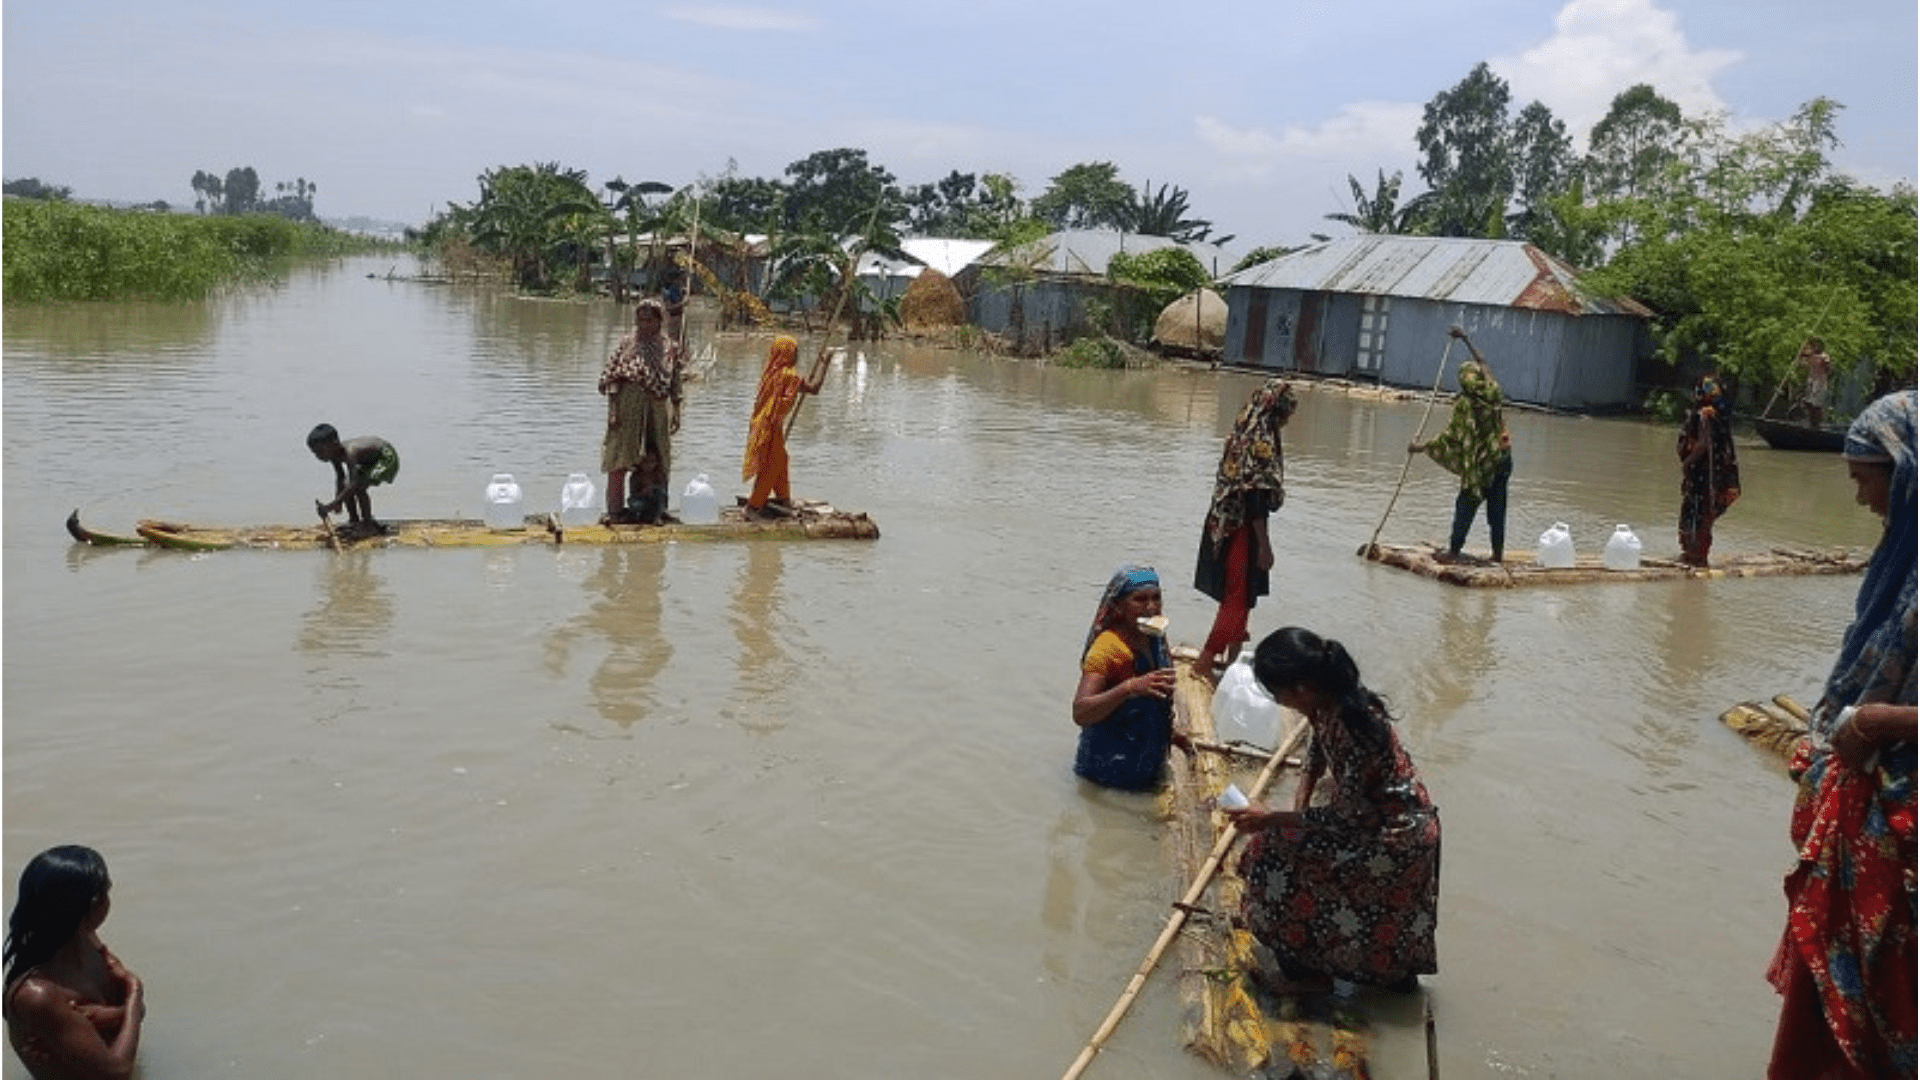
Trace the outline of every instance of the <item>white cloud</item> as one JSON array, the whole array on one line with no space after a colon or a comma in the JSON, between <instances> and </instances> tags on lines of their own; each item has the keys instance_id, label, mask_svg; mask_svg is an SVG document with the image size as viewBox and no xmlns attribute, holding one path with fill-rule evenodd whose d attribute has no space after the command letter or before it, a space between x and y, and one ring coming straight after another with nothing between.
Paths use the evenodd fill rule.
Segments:
<instances>
[{"instance_id":1,"label":"white cloud","mask_svg":"<svg viewBox=\"0 0 1920 1080\"><path fill-rule=\"evenodd\" d=\"M1692 117L1723 111L1728 107L1712 86L1713 76L1743 58L1739 51L1690 48L1675 13L1660 8L1653 0L1570 0L1555 18L1553 35L1516 56L1492 58L1489 65L1512 87L1515 113L1533 99L1542 101L1564 122L1580 148L1591 125L1604 117L1615 96L1634 85L1645 82Z\"/></svg>"},{"instance_id":2,"label":"white cloud","mask_svg":"<svg viewBox=\"0 0 1920 1080\"><path fill-rule=\"evenodd\" d=\"M703 7L677 6L664 9L661 15L673 20L726 30L800 32L811 32L817 28L817 19L769 8L734 6L707 6Z\"/></svg>"},{"instance_id":3,"label":"white cloud","mask_svg":"<svg viewBox=\"0 0 1920 1080\"><path fill-rule=\"evenodd\" d=\"M1198 141L1225 159L1224 171L1245 181L1271 176L1294 164L1333 162L1344 164L1400 159L1408 155L1421 112L1420 105L1384 102L1360 102L1345 105L1315 126L1288 126L1275 131L1262 128L1236 128L1212 116L1195 117L1195 131Z\"/></svg>"}]
</instances>

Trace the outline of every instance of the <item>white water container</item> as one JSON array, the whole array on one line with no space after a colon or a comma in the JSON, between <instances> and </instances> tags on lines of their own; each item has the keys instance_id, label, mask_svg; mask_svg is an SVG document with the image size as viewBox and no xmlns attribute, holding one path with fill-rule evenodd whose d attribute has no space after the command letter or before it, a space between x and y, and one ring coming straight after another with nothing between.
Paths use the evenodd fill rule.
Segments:
<instances>
[{"instance_id":1,"label":"white water container","mask_svg":"<svg viewBox=\"0 0 1920 1080\"><path fill-rule=\"evenodd\" d=\"M595 488L587 474L575 472L569 475L562 489L560 504L560 521L565 526L593 525L599 517L594 501Z\"/></svg>"},{"instance_id":2,"label":"white water container","mask_svg":"<svg viewBox=\"0 0 1920 1080\"><path fill-rule=\"evenodd\" d=\"M1608 570L1630 570L1638 567L1642 550L1642 543L1626 523L1617 525L1615 532L1609 539L1603 550L1603 563Z\"/></svg>"},{"instance_id":3,"label":"white water container","mask_svg":"<svg viewBox=\"0 0 1920 1080\"><path fill-rule=\"evenodd\" d=\"M1221 676L1212 700L1211 713L1217 735L1224 742L1242 741L1257 746L1271 748L1278 736L1280 719L1278 703L1259 685L1253 671L1251 653L1243 651Z\"/></svg>"},{"instance_id":4,"label":"white water container","mask_svg":"<svg viewBox=\"0 0 1920 1080\"><path fill-rule=\"evenodd\" d=\"M487 487L484 520L489 529L501 531L524 528L521 489L510 473L496 473Z\"/></svg>"},{"instance_id":5,"label":"white water container","mask_svg":"<svg viewBox=\"0 0 1920 1080\"><path fill-rule=\"evenodd\" d=\"M1576 555L1569 527L1564 523L1556 522L1540 536L1537 554L1538 562L1544 567L1551 569L1571 568L1575 565Z\"/></svg>"},{"instance_id":6,"label":"white water container","mask_svg":"<svg viewBox=\"0 0 1920 1080\"><path fill-rule=\"evenodd\" d=\"M718 499L714 490L710 485L706 474L702 473L689 482L682 495L681 518L686 524L713 524L719 521Z\"/></svg>"}]
</instances>

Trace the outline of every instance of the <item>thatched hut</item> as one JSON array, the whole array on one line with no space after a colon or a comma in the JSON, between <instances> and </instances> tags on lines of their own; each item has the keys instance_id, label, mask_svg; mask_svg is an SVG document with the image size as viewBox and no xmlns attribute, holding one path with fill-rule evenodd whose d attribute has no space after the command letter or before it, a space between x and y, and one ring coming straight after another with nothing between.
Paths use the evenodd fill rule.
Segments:
<instances>
[{"instance_id":1,"label":"thatched hut","mask_svg":"<svg viewBox=\"0 0 1920 1080\"><path fill-rule=\"evenodd\" d=\"M946 330L967 323L966 308L963 300L949 277L938 270L928 267L915 276L911 284L901 298L899 312L902 325L910 333Z\"/></svg>"},{"instance_id":2,"label":"thatched hut","mask_svg":"<svg viewBox=\"0 0 1920 1080\"><path fill-rule=\"evenodd\" d=\"M1177 299L1163 309L1156 321L1151 342L1160 352L1215 358L1219 356L1224 345L1228 311L1227 304L1218 294L1209 289L1202 288Z\"/></svg>"}]
</instances>

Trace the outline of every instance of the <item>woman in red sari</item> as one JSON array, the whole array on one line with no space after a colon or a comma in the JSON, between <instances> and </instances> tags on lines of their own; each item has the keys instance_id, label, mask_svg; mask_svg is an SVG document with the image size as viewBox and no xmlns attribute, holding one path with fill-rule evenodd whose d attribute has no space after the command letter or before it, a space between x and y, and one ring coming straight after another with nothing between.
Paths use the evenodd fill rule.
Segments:
<instances>
[{"instance_id":1,"label":"woman in red sari","mask_svg":"<svg viewBox=\"0 0 1920 1080\"><path fill-rule=\"evenodd\" d=\"M1916 640L1916 391L1907 390L1876 400L1849 427L1843 453L1860 502L1885 520L1885 531L1869 563L1841 651L1814 713L1810 736L1797 748L1789 767L1800 786L1790 826L1799 861L1784 883L1789 905L1787 924L1768 977L1785 997L1768 1075L1773 1080L1915 1076L1916 1069L1915 822Z\"/></svg>"}]
</instances>

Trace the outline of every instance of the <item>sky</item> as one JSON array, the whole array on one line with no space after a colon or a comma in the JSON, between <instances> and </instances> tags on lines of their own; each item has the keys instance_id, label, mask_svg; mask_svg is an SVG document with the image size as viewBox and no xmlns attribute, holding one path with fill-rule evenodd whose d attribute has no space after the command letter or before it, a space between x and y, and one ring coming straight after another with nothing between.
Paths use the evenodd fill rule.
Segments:
<instances>
[{"instance_id":1,"label":"sky","mask_svg":"<svg viewBox=\"0 0 1920 1080\"><path fill-rule=\"evenodd\" d=\"M192 205L191 175L252 165L270 196L274 183L303 178L317 185L316 212L416 224L479 193L477 178L489 168L549 162L585 171L594 186L617 177L683 186L727 174L780 178L786 166L820 150L855 147L906 185L935 181L952 171L1012 174L1029 200L1072 164L1112 161L1127 184L1185 188L1193 214L1236 238L1226 252L1349 231L1324 216L1351 209L1350 175L1372 192L1378 170L1404 172L1403 198L1423 190L1414 135L1424 105L1484 61L1512 87L1511 113L1538 99L1566 124L1579 149L1616 94L1644 81L1692 115L1722 112L1736 128L1780 121L1816 95L1840 101L1838 169L1878 188L1915 180L1920 149L1919 20L1913 0L1843 0L1816 8L1799 0L1204 0L1148 5L1131 0L828 0L783 4L514 0L6 0L0 11L0 173L71 187L76 198Z\"/></svg>"}]
</instances>

